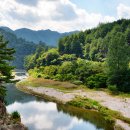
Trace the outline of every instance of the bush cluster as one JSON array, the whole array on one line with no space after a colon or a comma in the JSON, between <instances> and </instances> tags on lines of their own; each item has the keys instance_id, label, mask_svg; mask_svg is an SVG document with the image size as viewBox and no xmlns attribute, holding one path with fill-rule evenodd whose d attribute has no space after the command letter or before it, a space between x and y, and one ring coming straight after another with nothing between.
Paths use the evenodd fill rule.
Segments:
<instances>
[{"instance_id":1,"label":"bush cluster","mask_svg":"<svg viewBox=\"0 0 130 130\"><path fill-rule=\"evenodd\" d=\"M34 77L38 77L36 78L42 77L46 79L51 79L61 81L69 81L77 85L79 85L83 84L89 87L90 88L105 88L106 86L107 77L103 71L104 64L99 62L97 62L87 61L80 58L76 59L78 60L72 61L66 61L64 62L60 65L53 65L36 68L29 70L29 74Z\"/></svg>"},{"instance_id":2,"label":"bush cluster","mask_svg":"<svg viewBox=\"0 0 130 130\"><path fill-rule=\"evenodd\" d=\"M20 115L17 111L13 111L15 112L12 112L11 117L13 119L19 120L20 119Z\"/></svg>"}]
</instances>

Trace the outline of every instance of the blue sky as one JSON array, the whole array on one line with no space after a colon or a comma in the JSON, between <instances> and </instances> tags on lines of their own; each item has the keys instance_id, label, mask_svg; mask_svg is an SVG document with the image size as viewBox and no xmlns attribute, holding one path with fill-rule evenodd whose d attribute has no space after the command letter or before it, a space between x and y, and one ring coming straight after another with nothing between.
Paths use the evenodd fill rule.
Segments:
<instances>
[{"instance_id":1,"label":"blue sky","mask_svg":"<svg viewBox=\"0 0 130 130\"><path fill-rule=\"evenodd\" d=\"M130 19L130 0L0 0L0 6L1 4L0 13L0 26L5 26L9 27L14 30L20 28L27 28L35 30L48 29L54 30L56 31L63 32L77 30L83 30L95 27L100 23L112 22L119 19L124 18Z\"/></svg>"},{"instance_id":2,"label":"blue sky","mask_svg":"<svg viewBox=\"0 0 130 130\"><path fill-rule=\"evenodd\" d=\"M120 4L124 4L125 5L130 6L130 0L70 0L77 5L79 7L84 9L89 12L101 13L101 14L105 15L109 15L116 16L117 14L116 10L118 5Z\"/></svg>"}]
</instances>

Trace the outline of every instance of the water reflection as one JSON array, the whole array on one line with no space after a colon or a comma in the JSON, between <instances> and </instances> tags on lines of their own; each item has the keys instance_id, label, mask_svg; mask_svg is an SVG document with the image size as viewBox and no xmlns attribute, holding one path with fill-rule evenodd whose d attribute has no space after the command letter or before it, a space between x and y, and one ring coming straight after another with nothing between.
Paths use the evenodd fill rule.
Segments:
<instances>
[{"instance_id":1,"label":"water reflection","mask_svg":"<svg viewBox=\"0 0 130 130\"><path fill-rule=\"evenodd\" d=\"M5 99L8 105L14 103L15 101L24 103L25 102L32 101L36 99L36 97L32 96L31 96L16 89L15 85L13 84L7 84L6 87L7 91L7 95L6 95Z\"/></svg>"},{"instance_id":2,"label":"water reflection","mask_svg":"<svg viewBox=\"0 0 130 130\"><path fill-rule=\"evenodd\" d=\"M58 104L57 107L58 110L63 112L74 117L77 117L80 121L81 119L84 120L86 122L90 122L90 123L95 125L97 130L98 129L104 128L106 130L113 130L113 126L110 122L106 122L101 114L95 111L86 110L75 107L70 106L66 105Z\"/></svg>"},{"instance_id":3,"label":"water reflection","mask_svg":"<svg viewBox=\"0 0 130 130\"><path fill-rule=\"evenodd\" d=\"M7 109L10 112L14 112L12 111L18 110L22 116L22 121L25 125L29 127L30 130L88 130L99 130L94 125L89 122L85 122L81 119L79 119L76 117L71 117L70 115L66 114L65 115L62 111L58 112L57 109L57 107L55 103L48 103L33 101L26 103L22 103L16 102L8 106ZM104 129L99 129L102 130Z\"/></svg>"},{"instance_id":4,"label":"water reflection","mask_svg":"<svg viewBox=\"0 0 130 130\"><path fill-rule=\"evenodd\" d=\"M8 85L7 89L9 89L9 90L8 94L6 98L7 100L8 98L9 104L7 107L8 112L10 112L10 113L16 110L21 114L22 123L24 123L29 129L30 130L114 130L106 124L108 124L108 123L104 121L102 117L98 114L96 113L92 113L89 111L84 111L84 110L68 106L57 104L50 102L46 102L42 100L38 100L33 96L23 93L15 89L16 88L12 86L11 89Z\"/></svg>"}]
</instances>

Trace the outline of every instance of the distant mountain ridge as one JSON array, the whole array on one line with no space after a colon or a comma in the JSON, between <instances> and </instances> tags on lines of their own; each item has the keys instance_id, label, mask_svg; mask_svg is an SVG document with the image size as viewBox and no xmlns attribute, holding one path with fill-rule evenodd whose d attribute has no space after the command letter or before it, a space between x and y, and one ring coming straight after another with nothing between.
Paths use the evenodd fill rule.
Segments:
<instances>
[{"instance_id":1,"label":"distant mountain ridge","mask_svg":"<svg viewBox=\"0 0 130 130\"><path fill-rule=\"evenodd\" d=\"M14 31L7 27L0 27L1 28L7 32L10 32L15 34L18 38L22 38L26 40L27 41L36 43L36 44L40 42L41 41L47 44L48 45L53 46L57 46L58 40L62 37L67 36L74 33L76 33L79 31L74 31L70 32L60 33L56 31L52 31L48 29L49 30L39 30L37 31L25 28L18 29Z\"/></svg>"},{"instance_id":2,"label":"distant mountain ridge","mask_svg":"<svg viewBox=\"0 0 130 130\"><path fill-rule=\"evenodd\" d=\"M1 29L0 27L0 35L3 35L5 40L9 42L8 46L11 48L13 48L17 51L16 52L14 55L14 59L12 63L12 65L19 69L22 69L23 67L24 61L24 57L26 56L34 53L38 45L39 44L32 43L34 42L29 42L21 38L17 38L17 37L13 32L13 31L6 27L2 27Z\"/></svg>"},{"instance_id":3,"label":"distant mountain ridge","mask_svg":"<svg viewBox=\"0 0 130 130\"><path fill-rule=\"evenodd\" d=\"M60 38L64 36L67 36L76 32L64 33L59 33L55 31L47 30L42 30L36 31L24 28L22 29L15 30L15 31L7 27L0 26L0 35L3 35L5 40L9 41L9 47L13 48L17 51L16 52L14 55L14 62L13 60L12 65L16 66L16 68L21 69L23 68L24 61L24 57L28 55L33 54L38 46L41 44L46 46L56 46L59 39ZM39 45L39 41L41 41L40 43Z\"/></svg>"}]
</instances>

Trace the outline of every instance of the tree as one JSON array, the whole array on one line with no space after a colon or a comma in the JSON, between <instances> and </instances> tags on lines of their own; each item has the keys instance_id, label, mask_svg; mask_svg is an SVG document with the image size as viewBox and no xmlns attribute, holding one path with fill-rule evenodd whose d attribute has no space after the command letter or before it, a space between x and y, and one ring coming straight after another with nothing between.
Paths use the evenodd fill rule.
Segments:
<instances>
[{"instance_id":1,"label":"tree","mask_svg":"<svg viewBox=\"0 0 130 130\"><path fill-rule=\"evenodd\" d=\"M57 74L58 68L58 66L52 65L48 66L47 65L44 69L44 74L49 76L52 77Z\"/></svg>"},{"instance_id":2,"label":"tree","mask_svg":"<svg viewBox=\"0 0 130 130\"><path fill-rule=\"evenodd\" d=\"M51 49L44 53L40 55L40 56L37 60L38 67L41 66L46 66L53 65L57 65L58 64L59 52L58 53L57 49L53 48L54 49Z\"/></svg>"},{"instance_id":3,"label":"tree","mask_svg":"<svg viewBox=\"0 0 130 130\"><path fill-rule=\"evenodd\" d=\"M72 40L71 47L71 54L76 54L77 57L82 57L82 45L78 40L74 40L73 42Z\"/></svg>"},{"instance_id":4,"label":"tree","mask_svg":"<svg viewBox=\"0 0 130 130\"><path fill-rule=\"evenodd\" d=\"M33 69L35 67L36 63L36 55L34 54L35 55L31 54L33 55L29 55L25 57L24 62L24 67L26 70Z\"/></svg>"},{"instance_id":5,"label":"tree","mask_svg":"<svg viewBox=\"0 0 130 130\"><path fill-rule=\"evenodd\" d=\"M68 61L64 61L66 62L62 62L64 63L60 66L59 71L60 74L66 74L70 73L74 74L76 67L75 62Z\"/></svg>"},{"instance_id":6,"label":"tree","mask_svg":"<svg viewBox=\"0 0 130 130\"><path fill-rule=\"evenodd\" d=\"M13 80L13 76L11 74L12 69L13 69L15 68L9 65L11 63L9 63L12 59L13 61L13 55L15 51L13 51L15 50L7 47L8 43L8 42L4 40L3 36L0 36L0 100L4 100L3 99L6 93L6 90L4 86L5 83L10 83L11 81L12 78Z\"/></svg>"},{"instance_id":7,"label":"tree","mask_svg":"<svg viewBox=\"0 0 130 130\"><path fill-rule=\"evenodd\" d=\"M64 50L65 48L63 43L64 41L64 39L60 39L58 43L58 51L60 54L64 54Z\"/></svg>"},{"instance_id":8,"label":"tree","mask_svg":"<svg viewBox=\"0 0 130 130\"><path fill-rule=\"evenodd\" d=\"M113 37L111 38L109 47L108 52L107 58L108 72L108 83L112 85L116 85L118 89L118 90L122 91L126 91L124 89L124 84L127 84L124 82L129 82L124 80L123 80L126 76L128 71L129 59L129 51L130 51L128 43L127 44L126 39L123 33L119 32L118 33L114 33ZM126 79L128 79L127 77ZM123 86L123 90L122 88Z\"/></svg>"},{"instance_id":9,"label":"tree","mask_svg":"<svg viewBox=\"0 0 130 130\"><path fill-rule=\"evenodd\" d=\"M130 27L126 30L125 35L126 33L126 39L128 44L130 45Z\"/></svg>"},{"instance_id":10,"label":"tree","mask_svg":"<svg viewBox=\"0 0 130 130\"><path fill-rule=\"evenodd\" d=\"M48 50L48 46L45 45L47 44L40 42L39 43L37 46L35 53L24 57L24 68L28 70L31 69L35 68L33 67L38 67L39 66L37 60L38 58Z\"/></svg>"}]
</instances>

